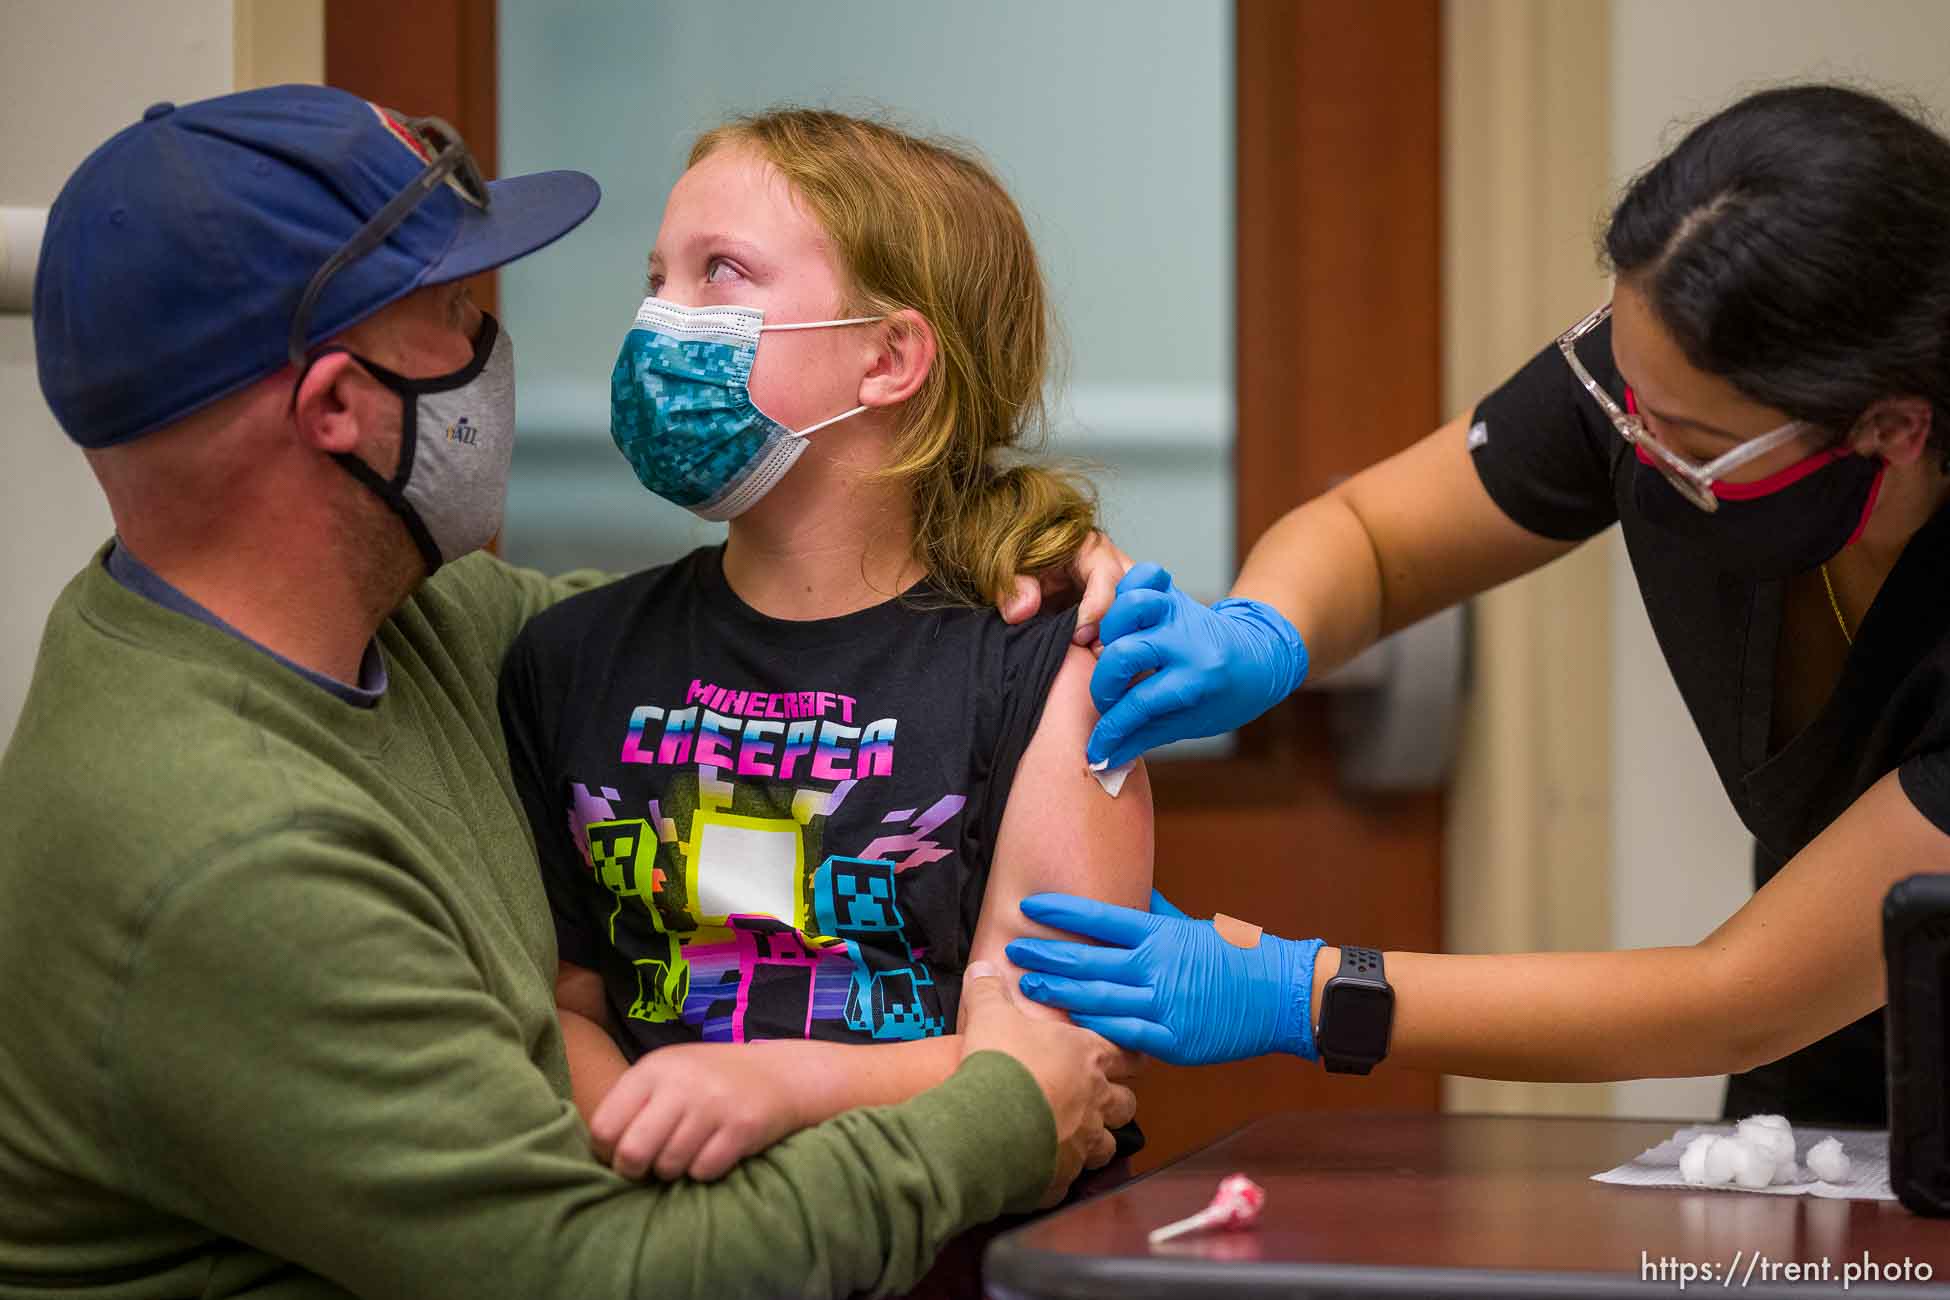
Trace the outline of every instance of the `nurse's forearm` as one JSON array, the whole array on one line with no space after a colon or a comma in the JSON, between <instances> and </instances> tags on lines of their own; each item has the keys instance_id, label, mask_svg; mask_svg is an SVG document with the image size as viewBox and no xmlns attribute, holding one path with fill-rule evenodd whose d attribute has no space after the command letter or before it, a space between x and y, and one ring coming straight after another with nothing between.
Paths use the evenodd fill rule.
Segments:
<instances>
[{"instance_id":1,"label":"nurse's forearm","mask_svg":"<svg viewBox=\"0 0 1950 1300\"><path fill-rule=\"evenodd\" d=\"M1395 1016L1388 1061L1424 1070L1476 1077L1545 1082L1592 1082L1654 1077L1690 1077L1746 1070L1771 1058L1755 1044L1755 1007L1718 986L1711 955L1700 946L1599 953L1464 955L1387 952L1384 967L1395 992ZM1313 1009L1317 1022L1324 983L1338 970L1339 950L1323 947L1315 965Z\"/></svg>"},{"instance_id":2,"label":"nurse's forearm","mask_svg":"<svg viewBox=\"0 0 1950 1300\"><path fill-rule=\"evenodd\" d=\"M1450 605L1542 565L1572 550L1572 544L1531 534L1508 518L1492 501L1474 470L1468 447L1469 416L1464 415L1281 518L1253 547L1233 593L1274 604L1294 625L1308 646L1311 675L1331 670L1376 640Z\"/></svg>"},{"instance_id":3,"label":"nurse's forearm","mask_svg":"<svg viewBox=\"0 0 1950 1300\"><path fill-rule=\"evenodd\" d=\"M1374 550L1362 521L1341 497L1330 493L1289 512L1264 533L1252 549L1231 594L1270 603L1292 622L1308 649L1309 675L1317 677L1357 655L1380 635L1381 583Z\"/></svg>"},{"instance_id":4,"label":"nurse's forearm","mask_svg":"<svg viewBox=\"0 0 1950 1300\"><path fill-rule=\"evenodd\" d=\"M1398 1006L1391 1058L1419 1068L1476 1076L1545 1081L1579 1081L1708 1075L1744 1070L1779 1059L1852 1022L1885 1002L1885 976L1878 957L1882 899L1895 881L1916 870L1950 870L1950 838L1916 810L1894 772L1879 780L1735 914L1694 946L1616 952L1482 956L1389 953L1385 963ZM1324 949L1315 971L1316 1009L1320 988L1338 967L1338 952Z\"/></svg>"}]
</instances>

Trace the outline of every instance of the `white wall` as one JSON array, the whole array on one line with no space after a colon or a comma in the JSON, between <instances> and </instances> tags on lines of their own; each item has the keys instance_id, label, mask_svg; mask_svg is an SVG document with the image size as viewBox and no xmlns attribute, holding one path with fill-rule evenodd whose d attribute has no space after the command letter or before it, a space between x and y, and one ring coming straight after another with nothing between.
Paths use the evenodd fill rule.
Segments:
<instances>
[{"instance_id":1,"label":"white wall","mask_svg":"<svg viewBox=\"0 0 1950 1300\"><path fill-rule=\"evenodd\" d=\"M1592 256L1589 230L1610 195L1609 5L1602 0L1447 0L1444 17L1443 120L1443 219L1444 411L1466 411L1603 296L1607 282ZM1447 807L1443 864L1444 950L1454 952L1591 951L1611 946L1610 566L1603 547L1588 547L1472 602L1472 671ZM1613 1101L1607 1085L1513 1083L1448 1076L1443 1089L1444 1108L1464 1112L1608 1114Z\"/></svg>"},{"instance_id":2,"label":"white wall","mask_svg":"<svg viewBox=\"0 0 1950 1300\"><path fill-rule=\"evenodd\" d=\"M139 5L105 0L6 0L0 48L0 205L47 207L71 171L90 151L158 100L187 101L229 91L233 75L233 9L231 0L144 0ZM0 742L10 735L17 719L47 610L63 585L112 531L108 512L78 450L61 434L39 391L29 317L0 317L0 416L6 424L0 455L0 637Z\"/></svg>"},{"instance_id":3,"label":"white wall","mask_svg":"<svg viewBox=\"0 0 1950 1300\"><path fill-rule=\"evenodd\" d=\"M1763 85L1789 79L1843 79L1923 101L1943 123L1950 120L1950 5L1926 0L1620 0L1612 6L1613 159L1621 184L1677 141L1686 125ZM1614 538L1614 854L1613 927L1618 947L1695 943L1749 896L1749 839L1732 812L1654 642L1623 549ZM1633 1082L1617 1090L1619 1113L1670 1116L1718 1113L1721 1080Z\"/></svg>"}]
</instances>

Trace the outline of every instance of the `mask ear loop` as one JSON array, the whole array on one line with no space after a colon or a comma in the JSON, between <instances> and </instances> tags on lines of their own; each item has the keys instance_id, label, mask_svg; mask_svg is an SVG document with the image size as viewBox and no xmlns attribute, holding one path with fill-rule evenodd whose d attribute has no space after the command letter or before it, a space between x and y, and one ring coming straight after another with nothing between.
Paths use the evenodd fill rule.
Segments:
<instances>
[{"instance_id":1,"label":"mask ear loop","mask_svg":"<svg viewBox=\"0 0 1950 1300\"><path fill-rule=\"evenodd\" d=\"M1887 465L1886 460L1878 469L1865 501L1861 515L1854 529L1844 545L1844 549L1855 544L1860 539L1867 527L1874 510L1886 475Z\"/></svg>"},{"instance_id":2,"label":"mask ear loop","mask_svg":"<svg viewBox=\"0 0 1950 1300\"><path fill-rule=\"evenodd\" d=\"M805 438L816 432L867 410L867 406L862 404L840 414L831 417L799 431L791 431L794 438Z\"/></svg>"},{"instance_id":3,"label":"mask ear loop","mask_svg":"<svg viewBox=\"0 0 1950 1300\"><path fill-rule=\"evenodd\" d=\"M877 323L883 317L868 317L866 318L850 318L833 320L769 325L761 325L759 332L788 331L827 328L860 324Z\"/></svg>"},{"instance_id":4,"label":"mask ear loop","mask_svg":"<svg viewBox=\"0 0 1950 1300\"><path fill-rule=\"evenodd\" d=\"M844 320L806 320L790 325L759 325L759 333L765 333L770 329L832 329L837 325L879 325L884 316L849 316ZM867 407L863 400L860 405L802 429L785 429L787 433L798 439L817 433L829 425L835 425L844 419L851 419ZM760 406L757 401L753 401L753 410ZM773 418L759 411L767 419Z\"/></svg>"},{"instance_id":5,"label":"mask ear loop","mask_svg":"<svg viewBox=\"0 0 1950 1300\"><path fill-rule=\"evenodd\" d=\"M383 478L370 464L349 452L333 452L331 457L344 469L381 499L402 521L424 562L429 577L441 567L442 560L438 547L418 512L403 493L410 478L417 453L418 433L418 402L413 394L401 391L395 384L405 382L391 371L348 352L355 362L363 366L401 399L402 422L398 465L391 481Z\"/></svg>"},{"instance_id":6,"label":"mask ear loop","mask_svg":"<svg viewBox=\"0 0 1950 1300\"><path fill-rule=\"evenodd\" d=\"M437 545L418 512L404 494L417 453L418 402L410 387L412 383L375 362L368 361L345 347L333 345L323 348L306 360L292 391L290 410L294 414L299 392L311 367L321 358L338 353L345 354L401 399L402 420L399 464L391 481L381 476L369 463L347 451L328 453L338 465L381 500L401 520L422 559L429 577L441 567L442 559ZM481 341L491 348L496 333L492 317L488 317ZM478 342L476 356L466 369L479 371L483 352Z\"/></svg>"},{"instance_id":7,"label":"mask ear loop","mask_svg":"<svg viewBox=\"0 0 1950 1300\"><path fill-rule=\"evenodd\" d=\"M759 332L804 330L876 323L885 318L877 317L854 318L773 325L761 325ZM801 438L868 410L867 406L863 404L797 431L786 430L793 437ZM753 401L753 409L759 409Z\"/></svg>"}]
</instances>

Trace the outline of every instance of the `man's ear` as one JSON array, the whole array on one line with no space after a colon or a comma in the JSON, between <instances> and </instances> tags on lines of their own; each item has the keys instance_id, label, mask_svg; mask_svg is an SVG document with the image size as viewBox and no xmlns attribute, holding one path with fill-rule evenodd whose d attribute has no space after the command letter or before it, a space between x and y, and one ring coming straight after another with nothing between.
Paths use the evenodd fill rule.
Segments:
<instances>
[{"instance_id":1,"label":"man's ear","mask_svg":"<svg viewBox=\"0 0 1950 1300\"><path fill-rule=\"evenodd\" d=\"M292 418L303 442L328 454L352 453L358 448L371 399L371 380L348 353L334 351L317 358L306 368L293 401Z\"/></svg>"},{"instance_id":2,"label":"man's ear","mask_svg":"<svg viewBox=\"0 0 1950 1300\"><path fill-rule=\"evenodd\" d=\"M1860 453L1879 457L1894 465L1913 464L1922 456L1933 428L1933 410L1930 401L1919 397L1885 398L1873 404L1858 422L1850 440L1852 449Z\"/></svg>"},{"instance_id":3,"label":"man's ear","mask_svg":"<svg viewBox=\"0 0 1950 1300\"><path fill-rule=\"evenodd\" d=\"M922 314L911 309L903 309L892 314L874 327L878 351L861 384L857 401L870 408L883 408L897 405L913 396L926 380L936 357L936 339L932 327Z\"/></svg>"}]
</instances>

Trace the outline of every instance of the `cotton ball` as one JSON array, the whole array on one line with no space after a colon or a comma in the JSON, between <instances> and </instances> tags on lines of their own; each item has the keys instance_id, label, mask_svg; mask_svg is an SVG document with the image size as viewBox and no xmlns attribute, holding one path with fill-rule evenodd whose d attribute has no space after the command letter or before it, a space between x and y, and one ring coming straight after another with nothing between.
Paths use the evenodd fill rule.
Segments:
<instances>
[{"instance_id":1,"label":"cotton ball","mask_svg":"<svg viewBox=\"0 0 1950 1300\"><path fill-rule=\"evenodd\" d=\"M1803 1176L1803 1172L1794 1161L1790 1160L1777 1166L1773 1180L1774 1185L1784 1185L1795 1184L1807 1181Z\"/></svg>"},{"instance_id":2,"label":"cotton ball","mask_svg":"<svg viewBox=\"0 0 1950 1300\"><path fill-rule=\"evenodd\" d=\"M1689 1185L1703 1185L1707 1182L1706 1169L1706 1152L1717 1139L1712 1134L1698 1136L1689 1143L1682 1155L1679 1164L1682 1179Z\"/></svg>"},{"instance_id":3,"label":"cotton ball","mask_svg":"<svg viewBox=\"0 0 1950 1300\"><path fill-rule=\"evenodd\" d=\"M1746 1138L1737 1136L1723 1141L1722 1145L1731 1149L1733 1182L1744 1188L1756 1189L1768 1186L1772 1181L1776 1166L1771 1154Z\"/></svg>"},{"instance_id":4,"label":"cotton ball","mask_svg":"<svg viewBox=\"0 0 1950 1300\"><path fill-rule=\"evenodd\" d=\"M1846 1183L1852 1178L1851 1162L1838 1139L1831 1137L1814 1144L1807 1153L1807 1163L1814 1175L1822 1181L1833 1184Z\"/></svg>"},{"instance_id":5,"label":"cotton ball","mask_svg":"<svg viewBox=\"0 0 1950 1300\"><path fill-rule=\"evenodd\" d=\"M1776 1115L1763 1115L1748 1118L1738 1122L1735 1136L1750 1143L1767 1156L1774 1166L1792 1173L1796 1151L1796 1147L1791 1128L1783 1117Z\"/></svg>"},{"instance_id":6,"label":"cotton ball","mask_svg":"<svg viewBox=\"0 0 1950 1300\"><path fill-rule=\"evenodd\" d=\"M1733 1181L1737 1159L1736 1144L1733 1138L1709 1137L1709 1143L1704 1153L1703 1170L1706 1183L1710 1185L1725 1185Z\"/></svg>"}]
</instances>

